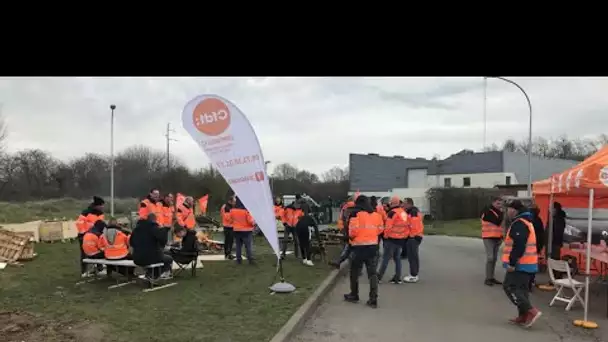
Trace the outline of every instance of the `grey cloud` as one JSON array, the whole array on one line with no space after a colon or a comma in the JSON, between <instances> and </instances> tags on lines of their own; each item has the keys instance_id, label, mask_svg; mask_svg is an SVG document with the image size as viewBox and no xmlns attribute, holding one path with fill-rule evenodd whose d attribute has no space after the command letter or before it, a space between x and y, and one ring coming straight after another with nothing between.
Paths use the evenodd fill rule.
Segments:
<instances>
[{"instance_id":1,"label":"grey cloud","mask_svg":"<svg viewBox=\"0 0 608 342\"><path fill-rule=\"evenodd\" d=\"M435 153L445 157L463 148L480 149L482 144L482 78L263 78L0 78L0 98L10 130L9 149L13 151L24 148L43 148L62 158L69 158L88 152L109 152L109 104L116 104L116 150L135 144L141 144L164 150L164 131L168 121L175 127L178 141L171 144L172 150L191 167L202 167L208 164L205 156L181 128L181 111L188 100L202 93L216 93L229 99L242 109L254 126L263 146L265 157L274 163L289 162L319 173L335 165L346 165L349 152L373 152L385 155L395 155L432 157ZM534 107L534 136L556 137L563 134L573 137L603 133L608 125L608 78L512 78L528 91ZM508 138L525 139L527 135L527 106L523 96L516 87L499 80L488 80L488 143L500 143Z\"/></svg>"}]
</instances>

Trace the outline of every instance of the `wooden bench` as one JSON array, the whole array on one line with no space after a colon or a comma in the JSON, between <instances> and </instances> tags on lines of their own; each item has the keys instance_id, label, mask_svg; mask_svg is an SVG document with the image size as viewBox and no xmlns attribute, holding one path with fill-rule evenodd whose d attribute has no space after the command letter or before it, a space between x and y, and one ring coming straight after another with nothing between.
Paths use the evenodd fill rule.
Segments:
<instances>
[{"instance_id":1,"label":"wooden bench","mask_svg":"<svg viewBox=\"0 0 608 342\"><path fill-rule=\"evenodd\" d=\"M97 259L89 259L87 258L82 260L83 263L94 265L102 265L119 267L123 267L126 269L139 267L145 269L158 269L159 273L164 264L162 263L157 263L145 266L136 266L132 260L119 260ZM168 283L158 286L157 285L165 279L151 279L139 276L138 279L143 280L149 287L142 292L148 292L176 285L177 282ZM130 284L137 282L129 276L127 276L127 282L120 282L117 278L117 284L107 287L110 289L124 286ZM93 279L82 281L76 284L77 285L99 279L97 267L93 267Z\"/></svg>"}]
</instances>

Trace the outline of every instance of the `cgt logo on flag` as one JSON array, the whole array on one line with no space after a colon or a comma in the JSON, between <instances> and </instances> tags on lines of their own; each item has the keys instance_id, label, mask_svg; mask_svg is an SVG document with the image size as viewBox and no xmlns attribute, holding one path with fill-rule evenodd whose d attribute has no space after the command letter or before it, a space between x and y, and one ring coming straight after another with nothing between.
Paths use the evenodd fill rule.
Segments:
<instances>
[{"instance_id":1,"label":"cgt logo on flag","mask_svg":"<svg viewBox=\"0 0 608 342\"><path fill-rule=\"evenodd\" d=\"M264 177L264 172L260 171L259 172L255 172L255 177L256 181L260 182L264 180L265 176Z\"/></svg>"}]
</instances>

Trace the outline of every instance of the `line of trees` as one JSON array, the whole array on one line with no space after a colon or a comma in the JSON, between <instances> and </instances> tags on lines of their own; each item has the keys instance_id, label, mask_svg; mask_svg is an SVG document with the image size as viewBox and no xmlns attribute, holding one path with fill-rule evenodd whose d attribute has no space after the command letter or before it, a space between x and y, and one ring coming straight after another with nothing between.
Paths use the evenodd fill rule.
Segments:
<instances>
[{"instance_id":1,"label":"line of trees","mask_svg":"<svg viewBox=\"0 0 608 342\"><path fill-rule=\"evenodd\" d=\"M45 151L35 149L21 151L11 154L3 152L0 156L0 201L24 201L66 197L79 198L89 198L94 195L108 196L110 180L110 161L108 156L90 153L66 162L57 159ZM132 146L115 155L115 196L119 198L140 197L145 196L151 187L159 187L162 191L181 192L196 196L210 194L211 202L219 205L229 191L229 187L218 171L211 167L191 171L176 157L171 157L171 169L167 171L166 154L143 146ZM306 193L318 200L331 196L335 199L342 199L348 190L348 173L344 168L334 167L320 176L306 170L300 170L289 164L281 164L276 166L272 176L272 185L275 194L285 194Z\"/></svg>"},{"instance_id":2,"label":"line of trees","mask_svg":"<svg viewBox=\"0 0 608 342\"><path fill-rule=\"evenodd\" d=\"M575 139L570 139L566 136L561 136L555 139L547 139L540 136L532 140L532 154L537 156L546 158L565 159L581 161L598 151L604 145L608 144L608 135L602 134L595 138ZM528 140L517 142L512 139L508 139L500 146L493 144L483 150L488 151L496 151L503 150L513 152L520 152L527 153L528 149Z\"/></svg>"}]
</instances>

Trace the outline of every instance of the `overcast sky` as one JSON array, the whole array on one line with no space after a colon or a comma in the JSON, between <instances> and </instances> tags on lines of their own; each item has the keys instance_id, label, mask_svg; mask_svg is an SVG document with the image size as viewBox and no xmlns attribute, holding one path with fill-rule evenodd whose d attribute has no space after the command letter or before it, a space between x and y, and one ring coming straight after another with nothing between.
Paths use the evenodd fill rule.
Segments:
<instances>
[{"instance_id":1,"label":"overcast sky","mask_svg":"<svg viewBox=\"0 0 608 342\"><path fill-rule=\"evenodd\" d=\"M182 128L181 112L187 101L202 93L215 93L232 101L247 115L259 137L265 157L274 165L285 162L320 173L334 166L347 166L349 152L429 158L436 154L443 158L462 149L481 149L483 140L483 80L478 78L107 78L0 78L0 103L9 127L9 151L37 148L51 152L54 156L66 160L88 152L109 153L110 104L117 104L115 120L115 145L117 151L135 144L141 144L165 151L164 133L168 122L175 128L177 141L171 143L171 150L191 167L202 167L209 164L205 156ZM608 78L511 78L522 86L530 96L534 111L533 136L556 137L565 133L572 137L594 136L605 132L608 125ZM487 128L488 144L494 142L500 144L507 138L526 139L528 129L528 108L524 97L516 87L500 80L490 79L487 88Z\"/></svg>"}]
</instances>

